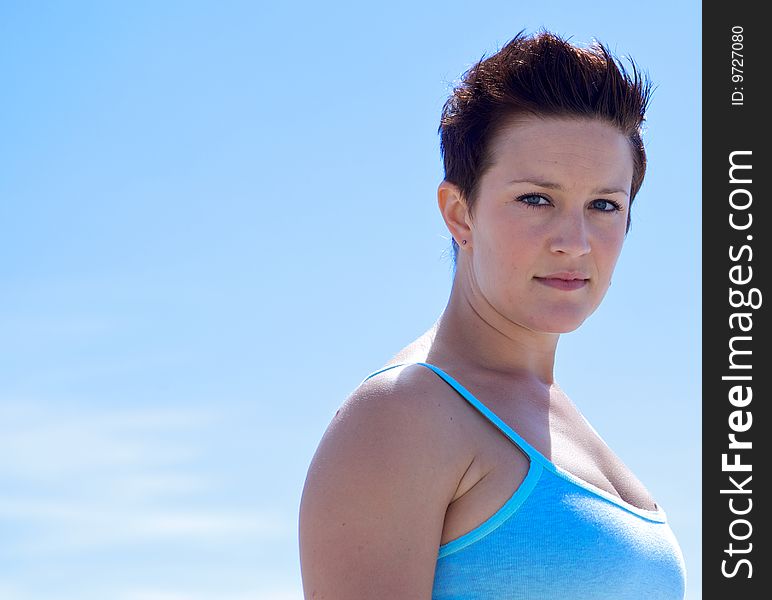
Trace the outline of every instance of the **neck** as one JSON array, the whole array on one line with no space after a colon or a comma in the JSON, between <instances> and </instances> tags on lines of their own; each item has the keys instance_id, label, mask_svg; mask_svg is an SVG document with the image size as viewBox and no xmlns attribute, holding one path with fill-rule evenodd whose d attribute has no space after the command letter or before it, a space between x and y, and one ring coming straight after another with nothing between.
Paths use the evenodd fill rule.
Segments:
<instances>
[{"instance_id":1,"label":"neck","mask_svg":"<svg viewBox=\"0 0 772 600\"><path fill-rule=\"evenodd\" d=\"M427 334L431 341L431 349L427 361L441 357L445 361L462 363L484 372L525 380L538 381L547 385L554 384L554 361L559 334L534 331L508 319L494 308L479 291L474 284L457 271L453 284L448 304L440 317Z\"/></svg>"}]
</instances>

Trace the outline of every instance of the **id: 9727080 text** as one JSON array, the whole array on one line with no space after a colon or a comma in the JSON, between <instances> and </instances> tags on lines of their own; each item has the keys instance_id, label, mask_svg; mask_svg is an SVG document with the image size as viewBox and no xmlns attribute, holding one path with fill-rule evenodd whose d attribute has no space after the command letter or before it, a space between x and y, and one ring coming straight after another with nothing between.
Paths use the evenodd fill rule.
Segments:
<instances>
[{"instance_id":1,"label":"id: 9727080 text","mask_svg":"<svg viewBox=\"0 0 772 600\"><path fill-rule=\"evenodd\" d=\"M731 102L732 106L743 106L744 102L744 86L742 85L744 80L744 54L743 56L744 42L743 27L739 25L732 26L731 45L731 79L733 86L733 90L731 96Z\"/></svg>"}]
</instances>

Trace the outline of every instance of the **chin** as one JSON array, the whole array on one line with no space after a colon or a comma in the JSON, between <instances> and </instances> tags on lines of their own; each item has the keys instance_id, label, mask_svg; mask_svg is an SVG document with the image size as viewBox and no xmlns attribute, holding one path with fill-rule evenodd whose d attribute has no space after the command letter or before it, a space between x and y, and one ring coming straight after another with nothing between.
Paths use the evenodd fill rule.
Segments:
<instances>
[{"instance_id":1,"label":"chin","mask_svg":"<svg viewBox=\"0 0 772 600\"><path fill-rule=\"evenodd\" d=\"M585 314L580 315L572 314L565 314L557 315L553 314L543 316L527 326L534 331L559 334L572 332L579 328L589 315Z\"/></svg>"},{"instance_id":2,"label":"chin","mask_svg":"<svg viewBox=\"0 0 772 600\"><path fill-rule=\"evenodd\" d=\"M569 324L563 326L553 323L551 326L539 328L537 330L545 333L562 334L570 333L576 330L580 327L581 323Z\"/></svg>"}]
</instances>

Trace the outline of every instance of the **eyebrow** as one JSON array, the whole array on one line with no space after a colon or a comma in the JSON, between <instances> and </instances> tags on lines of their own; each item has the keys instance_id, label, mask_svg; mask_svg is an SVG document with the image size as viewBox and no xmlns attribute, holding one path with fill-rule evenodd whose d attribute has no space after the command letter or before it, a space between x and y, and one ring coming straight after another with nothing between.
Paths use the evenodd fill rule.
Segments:
<instances>
[{"instance_id":1,"label":"eyebrow","mask_svg":"<svg viewBox=\"0 0 772 600\"><path fill-rule=\"evenodd\" d=\"M560 191L564 191L564 187L557 183L552 182L535 178L528 178L526 179L518 179L510 181L509 184L520 183L527 183L542 187L549 189L555 189ZM630 194L626 190L619 188L600 188L592 191L591 194L610 194L621 193L627 196Z\"/></svg>"}]
</instances>

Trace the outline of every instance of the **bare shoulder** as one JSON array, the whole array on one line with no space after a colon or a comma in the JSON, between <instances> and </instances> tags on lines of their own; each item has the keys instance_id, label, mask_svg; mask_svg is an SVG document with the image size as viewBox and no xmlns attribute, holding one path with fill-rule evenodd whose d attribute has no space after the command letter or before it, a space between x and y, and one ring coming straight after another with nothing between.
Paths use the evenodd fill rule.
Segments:
<instances>
[{"instance_id":1,"label":"bare shoulder","mask_svg":"<svg viewBox=\"0 0 772 600\"><path fill-rule=\"evenodd\" d=\"M331 423L331 427L362 417L396 417L401 415L417 426L438 426L436 433L448 433L447 425L453 422L453 412L459 405L456 392L445 383L431 370L421 365L411 364L390 369L363 382L343 403ZM453 447L454 440L448 440Z\"/></svg>"},{"instance_id":2,"label":"bare shoulder","mask_svg":"<svg viewBox=\"0 0 772 600\"><path fill-rule=\"evenodd\" d=\"M431 596L434 572L447 507L455 493L465 468L459 454L460 422L442 408L447 396L429 370L418 364L388 370L362 383L343 404L329 425L311 462L303 491L299 518L301 566L305 598L345 600L366 597L397 597L409 600L428 600Z\"/></svg>"}]
</instances>

